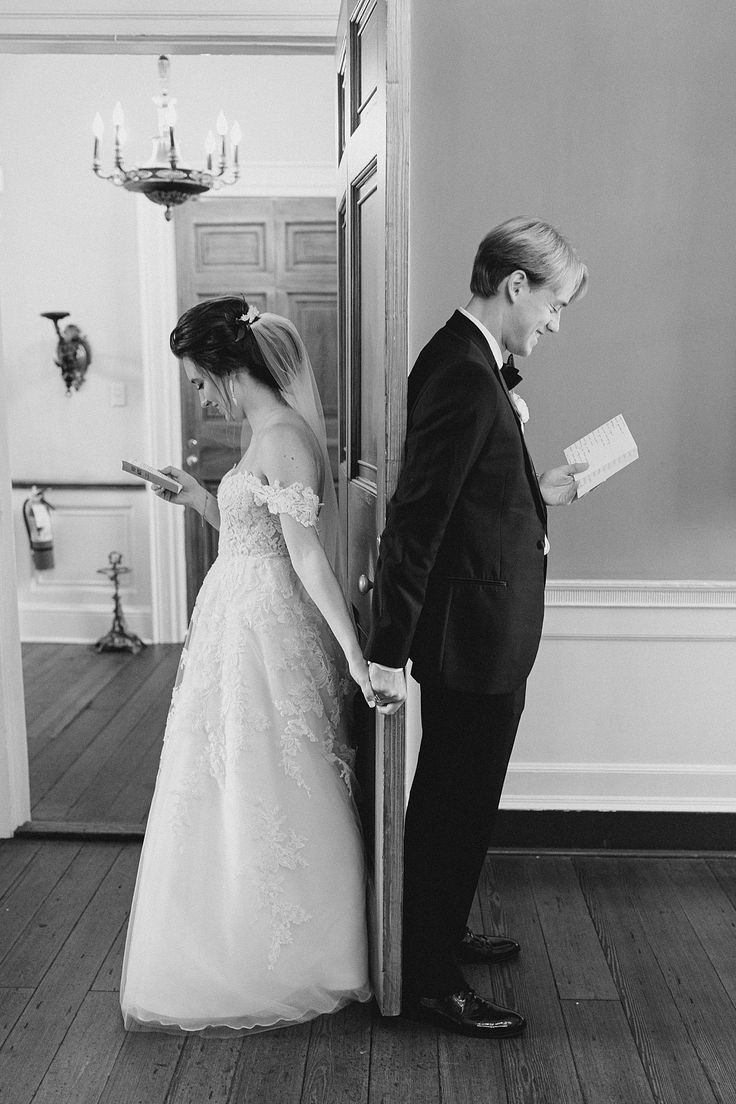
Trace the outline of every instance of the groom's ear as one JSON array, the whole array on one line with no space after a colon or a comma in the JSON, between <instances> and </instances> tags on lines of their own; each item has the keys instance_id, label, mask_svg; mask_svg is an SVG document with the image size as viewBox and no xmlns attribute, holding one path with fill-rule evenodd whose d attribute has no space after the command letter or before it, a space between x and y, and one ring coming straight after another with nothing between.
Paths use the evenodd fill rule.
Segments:
<instances>
[{"instance_id":1,"label":"groom's ear","mask_svg":"<svg viewBox=\"0 0 736 1104\"><path fill-rule=\"evenodd\" d=\"M524 290L528 289L528 279L526 273L520 269L514 271L507 276L504 281L504 292L506 300L512 303L516 301Z\"/></svg>"}]
</instances>

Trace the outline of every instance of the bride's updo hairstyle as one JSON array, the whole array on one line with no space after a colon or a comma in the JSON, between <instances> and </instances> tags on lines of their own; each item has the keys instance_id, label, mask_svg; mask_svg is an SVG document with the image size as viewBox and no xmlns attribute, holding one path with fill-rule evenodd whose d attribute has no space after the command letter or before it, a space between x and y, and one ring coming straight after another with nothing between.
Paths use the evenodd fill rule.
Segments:
<instances>
[{"instance_id":1,"label":"bride's updo hairstyle","mask_svg":"<svg viewBox=\"0 0 736 1104\"><path fill-rule=\"evenodd\" d=\"M200 302L182 314L170 336L170 346L173 353L179 359L187 358L216 381L223 385L228 376L245 371L254 379L277 392L281 389L267 365L252 331L252 326L258 317L258 312L248 304L244 295L221 297Z\"/></svg>"}]
</instances>

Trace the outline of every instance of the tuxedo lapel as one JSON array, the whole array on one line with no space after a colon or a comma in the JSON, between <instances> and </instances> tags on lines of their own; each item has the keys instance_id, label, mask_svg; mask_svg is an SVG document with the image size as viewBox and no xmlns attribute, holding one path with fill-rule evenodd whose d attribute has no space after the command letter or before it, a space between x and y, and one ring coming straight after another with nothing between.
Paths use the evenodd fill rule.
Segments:
<instances>
[{"instance_id":1,"label":"tuxedo lapel","mask_svg":"<svg viewBox=\"0 0 736 1104\"><path fill-rule=\"evenodd\" d=\"M487 340L477 326L463 313L456 310L447 323L447 327L457 335L469 340L488 364L494 378L501 389L513 413L520 437L525 460L526 472L538 514L546 530L547 524L547 511L540 490L533 463L526 444L521 421L514 403Z\"/></svg>"}]
</instances>

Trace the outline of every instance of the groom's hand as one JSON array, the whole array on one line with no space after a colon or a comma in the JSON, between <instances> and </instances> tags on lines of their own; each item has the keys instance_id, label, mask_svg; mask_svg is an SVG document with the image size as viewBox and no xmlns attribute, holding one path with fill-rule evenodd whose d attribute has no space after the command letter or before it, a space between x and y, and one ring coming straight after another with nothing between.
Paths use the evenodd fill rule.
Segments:
<instances>
[{"instance_id":1,"label":"groom's hand","mask_svg":"<svg viewBox=\"0 0 736 1104\"><path fill-rule=\"evenodd\" d=\"M558 467L541 474L538 479L541 494L547 505L558 505L571 503L577 497L577 485L574 476L588 468L588 463L575 463Z\"/></svg>"},{"instance_id":2,"label":"groom's hand","mask_svg":"<svg viewBox=\"0 0 736 1104\"><path fill-rule=\"evenodd\" d=\"M369 675L375 698L377 712L387 715L397 712L406 699L407 693L406 680L404 670L387 668L373 662L369 662Z\"/></svg>"}]
</instances>

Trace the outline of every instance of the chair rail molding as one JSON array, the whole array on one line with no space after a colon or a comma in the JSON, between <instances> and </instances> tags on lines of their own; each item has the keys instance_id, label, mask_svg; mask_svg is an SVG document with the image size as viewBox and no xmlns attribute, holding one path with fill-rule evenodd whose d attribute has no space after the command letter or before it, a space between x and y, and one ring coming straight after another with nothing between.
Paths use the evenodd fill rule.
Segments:
<instances>
[{"instance_id":1,"label":"chair rail molding","mask_svg":"<svg viewBox=\"0 0 736 1104\"><path fill-rule=\"evenodd\" d=\"M655 640L736 641L736 581L694 580L571 580L548 580L545 595L546 613L543 637L548 640L557 639Z\"/></svg>"}]
</instances>

